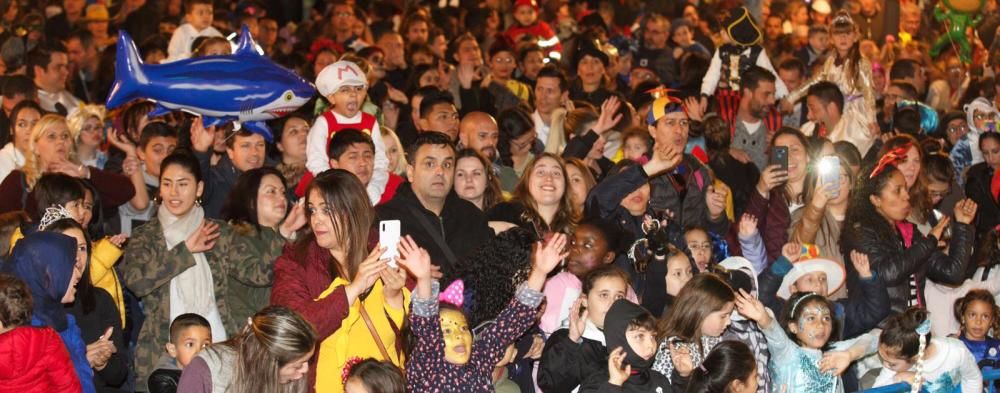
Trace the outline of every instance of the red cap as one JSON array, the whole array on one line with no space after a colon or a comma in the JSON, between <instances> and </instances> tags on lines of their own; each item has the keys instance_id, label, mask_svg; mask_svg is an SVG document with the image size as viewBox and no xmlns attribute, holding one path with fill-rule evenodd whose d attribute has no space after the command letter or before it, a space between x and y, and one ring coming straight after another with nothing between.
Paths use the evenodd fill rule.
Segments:
<instances>
[{"instance_id":1,"label":"red cap","mask_svg":"<svg viewBox=\"0 0 1000 393\"><path fill-rule=\"evenodd\" d=\"M536 12L539 10L539 6L535 0L516 0L514 4L515 11L518 7L523 6L531 6Z\"/></svg>"}]
</instances>

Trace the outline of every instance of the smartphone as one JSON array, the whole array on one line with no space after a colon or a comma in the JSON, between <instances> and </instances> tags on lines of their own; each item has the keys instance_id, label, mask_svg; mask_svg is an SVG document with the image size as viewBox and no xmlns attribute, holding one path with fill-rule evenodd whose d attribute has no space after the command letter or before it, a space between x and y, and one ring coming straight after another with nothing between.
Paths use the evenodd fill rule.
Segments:
<instances>
[{"instance_id":1,"label":"smartphone","mask_svg":"<svg viewBox=\"0 0 1000 393\"><path fill-rule=\"evenodd\" d=\"M820 177L821 184L825 187L828 187L833 190L832 197L839 197L840 165L840 159L836 156L825 156L820 159L818 168Z\"/></svg>"},{"instance_id":2,"label":"smartphone","mask_svg":"<svg viewBox=\"0 0 1000 393\"><path fill-rule=\"evenodd\" d=\"M788 148L784 146L774 146L772 150L771 159L770 165L779 165L781 170L788 171Z\"/></svg>"},{"instance_id":3,"label":"smartphone","mask_svg":"<svg viewBox=\"0 0 1000 393\"><path fill-rule=\"evenodd\" d=\"M394 259L399 256L398 249L398 245L400 240L401 224L399 220L386 220L379 223L379 244L387 249L381 254L381 259L388 259L389 266L394 268L398 267Z\"/></svg>"}]
</instances>

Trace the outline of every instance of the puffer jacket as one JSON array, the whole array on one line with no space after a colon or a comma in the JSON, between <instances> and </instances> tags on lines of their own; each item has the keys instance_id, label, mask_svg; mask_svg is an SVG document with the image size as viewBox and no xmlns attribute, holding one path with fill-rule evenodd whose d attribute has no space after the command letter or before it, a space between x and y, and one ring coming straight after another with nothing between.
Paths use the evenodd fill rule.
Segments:
<instances>
[{"instance_id":1,"label":"puffer jacket","mask_svg":"<svg viewBox=\"0 0 1000 393\"><path fill-rule=\"evenodd\" d=\"M952 236L948 255L937 248L937 239L932 236L925 236L910 222L902 222L888 234L884 225L865 225L861 223L855 223L846 228L841 243L841 255L850 255L850 251L855 250L868 255L872 270L887 289L890 300L890 316L904 312L911 296L909 285L911 275L916 277L918 295L924 299L923 290L925 281L929 279L935 282L948 285L960 285L969 274L971 254L974 241L974 229L971 225L958 223L953 221L951 225ZM865 293L862 281L852 264L846 264L848 293ZM913 234L909 248L898 226Z\"/></svg>"},{"instance_id":2,"label":"puffer jacket","mask_svg":"<svg viewBox=\"0 0 1000 393\"><path fill-rule=\"evenodd\" d=\"M0 335L0 393L81 392L81 386L67 350L58 334L52 328L23 326L14 329Z\"/></svg>"}]
</instances>

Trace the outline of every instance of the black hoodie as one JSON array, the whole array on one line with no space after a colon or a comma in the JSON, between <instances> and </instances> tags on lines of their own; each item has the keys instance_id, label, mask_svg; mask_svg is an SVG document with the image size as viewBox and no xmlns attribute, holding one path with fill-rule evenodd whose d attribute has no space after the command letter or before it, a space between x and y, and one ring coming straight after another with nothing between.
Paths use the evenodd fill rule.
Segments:
<instances>
[{"instance_id":1,"label":"black hoodie","mask_svg":"<svg viewBox=\"0 0 1000 393\"><path fill-rule=\"evenodd\" d=\"M595 373L580 386L580 392L629 392L670 393L674 391L668 379L660 373L650 370L656 356L644 359L637 355L626 339L626 331L631 321L650 313L640 306L623 299L615 302L606 315L604 332L609 353L620 346L627 353L622 366L630 365L632 374L621 386L616 386L609 383L609 374L606 368L599 373Z\"/></svg>"}]
</instances>

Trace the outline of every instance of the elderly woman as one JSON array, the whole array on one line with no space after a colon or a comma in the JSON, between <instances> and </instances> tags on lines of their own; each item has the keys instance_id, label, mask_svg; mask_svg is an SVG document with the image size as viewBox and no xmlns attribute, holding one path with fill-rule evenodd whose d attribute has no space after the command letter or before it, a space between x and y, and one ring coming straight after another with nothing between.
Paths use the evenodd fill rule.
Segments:
<instances>
[{"instance_id":1,"label":"elderly woman","mask_svg":"<svg viewBox=\"0 0 1000 393\"><path fill-rule=\"evenodd\" d=\"M103 130L106 111L105 107L101 105L85 105L69 113L66 120L72 138L75 142L77 159L81 164L103 170L108 158L106 152L101 149L101 145L104 140Z\"/></svg>"},{"instance_id":2,"label":"elderly woman","mask_svg":"<svg viewBox=\"0 0 1000 393\"><path fill-rule=\"evenodd\" d=\"M25 163L23 167L10 173L0 184L0 213L16 210L33 211L34 206L28 206L32 189L42 174L51 172L64 174L81 179L87 179L92 183L99 194L102 208L113 209L126 202L134 196L135 190L127 177L109 172L77 162L71 154L75 148L66 120L61 115L49 114L42 117L31 130L28 148L25 154Z\"/></svg>"}]
</instances>

